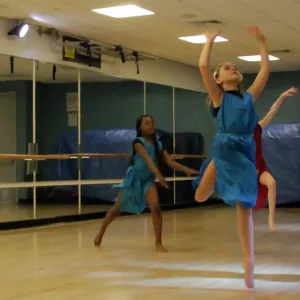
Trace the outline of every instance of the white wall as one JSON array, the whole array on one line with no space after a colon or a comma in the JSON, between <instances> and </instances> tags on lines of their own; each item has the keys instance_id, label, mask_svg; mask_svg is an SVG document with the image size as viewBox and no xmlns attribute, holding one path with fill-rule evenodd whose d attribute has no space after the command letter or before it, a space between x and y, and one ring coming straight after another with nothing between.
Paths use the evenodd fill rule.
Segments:
<instances>
[{"instance_id":1,"label":"white wall","mask_svg":"<svg viewBox=\"0 0 300 300\"><path fill-rule=\"evenodd\" d=\"M123 64L118 59L107 57L103 59L101 72L113 76L132 79L176 87L196 91L205 91L202 84L200 74L197 68L190 66L166 60L148 61L144 61L140 62L140 75L136 74L136 67L134 62ZM0 42L1 46L0 53L30 59L34 59L51 63L67 65L84 69L89 68L78 64L69 63L62 60L62 45L54 42L49 36L44 35L40 37L36 31L36 27L31 27L27 36L23 39L8 37L7 32L16 24L12 21L4 19L0 19ZM93 67L88 69L99 73L101 71Z\"/></svg>"}]
</instances>

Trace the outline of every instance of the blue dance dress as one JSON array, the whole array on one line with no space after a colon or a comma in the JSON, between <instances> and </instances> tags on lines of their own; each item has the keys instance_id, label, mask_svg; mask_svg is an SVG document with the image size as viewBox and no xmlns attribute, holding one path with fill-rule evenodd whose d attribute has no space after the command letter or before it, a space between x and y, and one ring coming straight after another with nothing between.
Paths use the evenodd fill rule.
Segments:
<instances>
[{"instance_id":1,"label":"blue dance dress","mask_svg":"<svg viewBox=\"0 0 300 300\"><path fill-rule=\"evenodd\" d=\"M122 184L114 185L114 189L115 188L121 189L121 202L120 211L138 214L142 213L145 209L147 205L146 196L148 190L151 185L155 183L156 178L154 174L150 171L144 159L137 153L132 155L133 162L127 170L126 175ZM153 144L149 144L144 138L138 137L133 143L133 147L136 142L142 143L149 155L157 166L157 161L155 155L155 148ZM162 152L163 148L161 141L157 141L160 154Z\"/></svg>"},{"instance_id":2,"label":"blue dance dress","mask_svg":"<svg viewBox=\"0 0 300 300\"><path fill-rule=\"evenodd\" d=\"M198 186L206 168L213 158L216 169L216 183L215 190L222 198L224 202L234 207L237 201L242 202L243 207L248 208L252 208L255 206L258 192L258 178L255 161L256 146L253 137L253 133L258 121L258 117L255 111L251 94L247 92L240 97L232 92L224 92L223 100L216 119L217 127L217 133L213 141L211 154L203 163L200 169L200 174L193 183L194 189Z\"/></svg>"}]
</instances>

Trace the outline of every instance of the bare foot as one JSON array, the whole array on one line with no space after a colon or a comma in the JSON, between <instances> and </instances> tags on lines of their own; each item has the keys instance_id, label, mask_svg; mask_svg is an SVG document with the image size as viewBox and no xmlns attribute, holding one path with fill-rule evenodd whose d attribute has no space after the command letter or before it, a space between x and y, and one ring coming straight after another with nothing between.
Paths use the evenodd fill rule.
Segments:
<instances>
[{"instance_id":1,"label":"bare foot","mask_svg":"<svg viewBox=\"0 0 300 300\"><path fill-rule=\"evenodd\" d=\"M94 243L95 247L100 247L102 240L102 236L98 233L94 239Z\"/></svg>"},{"instance_id":2,"label":"bare foot","mask_svg":"<svg viewBox=\"0 0 300 300\"><path fill-rule=\"evenodd\" d=\"M244 276L244 280L246 287L250 289L250 288L254 288L254 267L253 263L249 262L245 262L244 265L244 269L245 271Z\"/></svg>"},{"instance_id":3,"label":"bare foot","mask_svg":"<svg viewBox=\"0 0 300 300\"><path fill-rule=\"evenodd\" d=\"M274 221L269 221L269 230L272 232L276 232L277 230L277 229L276 225Z\"/></svg>"},{"instance_id":4,"label":"bare foot","mask_svg":"<svg viewBox=\"0 0 300 300\"><path fill-rule=\"evenodd\" d=\"M156 244L156 251L160 253L166 253L169 251L161 244Z\"/></svg>"}]
</instances>

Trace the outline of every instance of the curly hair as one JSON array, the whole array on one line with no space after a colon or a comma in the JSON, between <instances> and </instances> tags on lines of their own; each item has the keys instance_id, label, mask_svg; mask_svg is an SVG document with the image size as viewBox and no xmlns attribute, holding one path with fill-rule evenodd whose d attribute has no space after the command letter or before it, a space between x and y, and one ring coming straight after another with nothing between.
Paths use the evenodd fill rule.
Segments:
<instances>
[{"instance_id":1,"label":"curly hair","mask_svg":"<svg viewBox=\"0 0 300 300\"><path fill-rule=\"evenodd\" d=\"M161 169L163 164L162 157L159 151L158 140L157 142L156 132L154 132L152 137L152 141L154 146L155 152L155 156L158 166L159 169ZM136 121L136 137L142 137L141 126L142 122L145 117L149 117L153 120L154 120L152 116L148 114L144 114L144 115L139 116ZM131 166L134 162L135 149L132 149L132 152L130 160L130 164Z\"/></svg>"}]
</instances>

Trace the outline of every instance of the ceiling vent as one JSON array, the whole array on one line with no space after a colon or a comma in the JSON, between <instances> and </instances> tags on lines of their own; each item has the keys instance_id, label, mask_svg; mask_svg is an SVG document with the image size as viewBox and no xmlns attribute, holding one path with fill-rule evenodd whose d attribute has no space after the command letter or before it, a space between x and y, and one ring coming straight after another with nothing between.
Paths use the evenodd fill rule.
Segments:
<instances>
[{"instance_id":1,"label":"ceiling vent","mask_svg":"<svg viewBox=\"0 0 300 300\"><path fill-rule=\"evenodd\" d=\"M215 19L210 19L212 20L202 20L188 21L188 23L195 25L204 25L219 24L225 24L223 23L219 20Z\"/></svg>"},{"instance_id":2,"label":"ceiling vent","mask_svg":"<svg viewBox=\"0 0 300 300\"><path fill-rule=\"evenodd\" d=\"M194 19L198 17L197 15L193 14L182 14L180 17L183 19Z\"/></svg>"},{"instance_id":3,"label":"ceiling vent","mask_svg":"<svg viewBox=\"0 0 300 300\"><path fill-rule=\"evenodd\" d=\"M193 26L199 30L204 30L205 28L209 28L218 26L219 27L225 25L223 22L217 19L212 19L210 20L187 20L186 23Z\"/></svg>"},{"instance_id":4,"label":"ceiling vent","mask_svg":"<svg viewBox=\"0 0 300 300\"><path fill-rule=\"evenodd\" d=\"M281 50L277 50L269 51L270 54L274 54L287 53L291 53L291 50L287 49L283 49Z\"/></svg>"}]
</instances>

